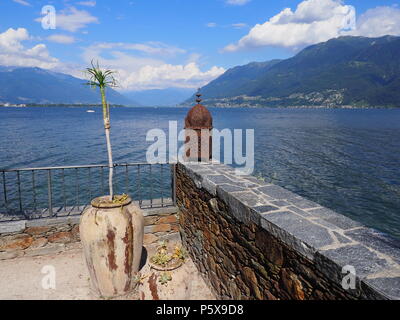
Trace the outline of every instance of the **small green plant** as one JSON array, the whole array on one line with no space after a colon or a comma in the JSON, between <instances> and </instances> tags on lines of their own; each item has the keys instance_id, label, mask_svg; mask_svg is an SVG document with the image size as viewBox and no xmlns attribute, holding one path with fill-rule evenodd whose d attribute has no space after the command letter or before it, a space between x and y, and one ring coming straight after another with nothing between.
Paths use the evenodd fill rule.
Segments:
<instances>
[{"instance_id":1,"label":"small green plant","mask_svg":"<svg viewBox=\"0 0 400 320\"><path fill-rule=\"evenodd\" d=\"M168 240L161 240L163 241L159 241L158 245L158 249L164 249L166 250L168 246Z\"/></svg>"},{"instance_id":2,"label":"small green plant","mask_svg":"<svg viewBox=\"0 0 400 320\"><path fill-rule=\"evenodd\" d=\"M186 250L182 247L177 246L174 248L174 252L172 257L176 259L184 261L186 259L187 255L187 254Z\"/></svg>"},{"instance_id":3,"label":"small green plant","mask_svg":"<svg viewBox=\"0 0 400 320\"><path fill-rule=\"evenodd\" d=\"M162 266L166 266L172 259L172 255L168 254L167 250L162 248L163 249L159 249L155 255L151 258L151 260L154 264Z\"/></svg>"},{"instance_id":4,"label":"small green plant","mask_svg":"<svg viewBox=\"0 0 400 320\"><path fill-rule=\"evenodd\" d=\"M187 256L186 250L180 246L176 245L173 249L168 246L168 241L167 240L163 241L159 241L156 252L150 259L151 263L158 266L165 268L172 267L179 267L185 260Z\"/></svg>"},{"instance_id":5,"label":"small green plant","mask_svg":"<svg viewBox=\"0 0 400 320\"><path fill-rule=\"evenodd\" d=\"M171 282L172 278L172 277L170 273L165 272L161 274L159 278L159 282L163 285L167 285L170 280Z\"/></svg>"},{"instance_id":6,"label":"small green plant","mask_svg":"<svg viewBox=\"0 0 400 320\"><path fill-rule=\"evenodd\" d=\"M114 196L114 199L111 201L115 204L122 204L128 199L128 195L124 194L119 196Z\"/></svg>"},{"instance_id":7,"label":"small green plant","mask_svg":"<svg viewBox=\"0 0 400 320\"><path fill-rule=\"evenodd\" d=\"M147 275L142 275L141 273L137 273L133 276L132 280L133 284L134 289L135 288L140 285L143 285L144 280L147 278Z\"/></svg>"}]
</instances>

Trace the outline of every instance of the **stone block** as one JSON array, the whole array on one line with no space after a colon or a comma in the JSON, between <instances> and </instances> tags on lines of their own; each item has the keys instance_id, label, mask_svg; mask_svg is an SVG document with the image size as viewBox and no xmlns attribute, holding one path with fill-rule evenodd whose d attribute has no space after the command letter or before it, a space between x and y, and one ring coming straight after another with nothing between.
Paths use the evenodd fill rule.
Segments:
<instances>
[{"instance_id":1,"label":"stone block","mask_svg":"<svg viewBox=\"0 0 400 320\"><path fill-rule=\"evenodd\" d=\"M159 221L158 219L157 224L170 224L177 223L177 217L174 215L170 215L172 216L167 216L159 218Z\"/></svg>"},{"instance_id":2,"label":"stone block","mask_svg":"<svg viewBox=\"0 0 400 320\"><path fill-rule=\"evenodd\" d=\"M315 217L320 218L330 223L339 227L340 228L345 230L362 226L362 224L351 219L343 215L337 213L329 209L325 208L320 208L318 209L313 209L308 211L311 215Z\"/></svg>"},{"instance_id":3,"label":"stone block","mask_svg":"<svg viewBox=\"0 0 400 320\"><path fill-rule=\"evenodd\" d=\"M210 175L212 176L207 176L207 178L206 179L212 182L217 185L226 184L235 184L234 181L233 181L225 176L226 175Z\"/></svg>"},{"instance_id":4,"label":"stone block","mask_svg":"<svg viewBox=\"0 0 400 320\"><path fill-rule=\"evenodd\" d=\"M80 220L80 215L76 215L72 216L60 217L29 220L26 221L26 227L50 226L65 225L70 224L72 225L79 224Z\"/></svg>"},{"instance_id":5,"label":"stone block","mask_svg":"<svg viewBox=\"0 0 400 320\"><path fill-rule=\"evenodd\" d=\"M0 239L0 251L25 250L23 249L25 249L29 247L32 243L34 239L30 236L26 234L16 234L18 235L8 236Z\"/></svg>"},{"instance_id":6,"label":"stone block","mask_svg":"<svg viewBox=\"0 0 400 320\"><path fill-rule=\"evenodd\" d=\"M49 242L54 243L68 243L73 241L73 234L72 236L71 232L58 232L53 234L48 237Z\"/></svg>"},{"instance_id":7,"label":"stone block","mask_svg":"<svg viewBox=\"0 0 400 320\"><path fill-rule=\"evenodd\" d=\"M300 282L297 276L297 275L290 270L288 269L282 269L281 274L280 280L283 291L284 290L288 293L291 298L292 299L299 300L303 300L305 299L305 295L301 281Z\"/></svg>"},{"instance_id":8,"label":"stone block","mask_svg":"<svg viewBox=\"0 0 400 320\"><path fill-rule=\"evenodd\" d=\"M64 243L53 243L55 244L48 245L42 248L32 249L34 250L29 250L25 251L25 256L27 257L31 257L44 255L48 255L55 254L65 251L66 247Z\"/></svg>"},{"instance_id":9,"label":"stone block","mask_svg":"<svg viewBox=\"0 0 400 320\"><path fill-rule=\"evenodd\" d=\"M14 259L20 257L24 255L24 251L20 250L13 250L15 251L5 252L0 252L0 260L5 260Z\"/></svg>"},{"instance_id":10,"label":"stone block","mask_svg":"<svg viewBox=\"0 0 400 320\"><path fill-rule=\"evenodd\" d=\"M38 238L33 241L29 248L32 249L44 247L48 242L48 239L43 237L42 238Z\"/></svg>"},{"instance_id":11,"label":"stone block","mask_svg":"<svg viewBox=\"0 0 400 320\"><path fill-rule=\"evenodd\" d=\"M263 215L264 219L265 219L272 223L276 226L284 230L293 236L310 246L317 249L331 244L333 243L333 240L329 233L327 229L318 225L314 224L308 220L301 217L293 213L289 212L277 212ZM287 239L281 239L284 241Z\"/></svg>"},{"instance_id":12,"label":"stone block","mask_svg":"<svg viewBox=\"0 0 400 320\"><path fill-rule=\"evenodd\" d=\"M282 208L282 207L286 207L290 205L289 202L288 202L284 200L274 200L276 201L271 201L270 203L275 206Z\"/></svg>"},{"instance_id":13,"label":"stone block","mask_svg":"<svg viewBox=\"0 0 400 320\"><path fill-rule=\"evenodd\" d=\"M65 244L65 249L68 250L78 250L82 249L82 243L80 242L71 242L73 243L69 243Z\"/></svg>"},{"instance_id":14,"label":"stone block","mask_svg":"<svg viewBox=\"0 0 400 320\"><path fill-rule=\"evenodd\" d=\"M287 200L295 198L299 196L279 186L273 185L268 185L270 186L266 186L258 188L260 191L276 200Z\"/></svg>"},{"instance_id":15,"label":"stone block","mask_svg":"<svg viewBox=\"0 0 400 320\"><path fill-rule=\"evenodd\" d=\"M356 275L362 279L369 275L376 273L382 270L390 268L392 266L386 260L381 258L375 253L368 249L364 246L359 244L355 244L328 250L322 250L318 252L331 260L341 267L348 265L355 267Z\"/></svg>"},{"instance_id":16,"label":"stone block","mask_svg":"<svg viewBox=\"0 0 400 320\"><path fill-rule=\"evenodd\" d=\"M145 226L154 225L157 221L159 218L159 216L148 216L144 217L144 224Z\"/></svg>"},{"instance_id":17,"label":"stone block","mask_svg":"<svg viewBox=\"0 0 400 320\"><path fill-rule=\"evenodd\" d=\"M76 225L72 228L71 233L74 240L78 241L80 240L80 236L79 225Z\"/></svg>"},{"instance_id":18,"label":"stone block","mask_svg":"<svg viewBox=\"0 0 400 320\"><path fill-rule=\"evenodd\" d=\"M305 211L294 206L289 206L285 209L288 210L289 212L289 210L298 214L304 217L312 217L309 213Z\"/></svg>"},{"instance_id":19,"label":"stone block","mask_svg":"<svg viewBox=\"0 0 400 320\"><path fill-rule=\"evenodd\" d=\"M392 258L396 263L400 264L400 240L395 239L385 234L373 229L369 228L362 228L343 232L346 236L367 246Z\"/></svg>"},{"instance_id":20,"label":"stone block","mask_svg":"<svg viewBox=\"0 0 400 320\"><path fill-rule=\"evenodd\" d=\"M0 225L0 234L11 233L19 232L23 231L26 227L26 222L25 220L20 220L22 221L1 222Z\"/></svg>"},{"instance_id":21,"label":"stone block","mask_svg":"<svg viewBox=\"0 0 400 320\"><path fill-rule=\"evenodd\" d=\"M157 242L159 238L156 235L152 234L145 234L143 238L143 241L144 245L152 244L153 243Z\"/></svg>"},{"instance_id":22,"label":"stone block","mask_svg":"<svg viewBox=\"0 0 400 320\"><path fill-rule=\"evenodd\" d=\"M226 184L222 184L217 187L227 192L239 192L244 191L247 189L242 187L241 187L237 185Z\"/></svg>"},{"instance_id":23,"label":"stone block","mask_svg":"<svg viewBox=\"0 0 400 320\"><path fill-rule=\"evenodd\" d=\"M389 299L396 300L400 300L400 277L379 277L381 278L365 279L364 281L366 284L370 286L375 290L382 293L383 295Z\"/></svg>"},{"instance_id":24,"label":"stone block","mask_svg":"<svg viewBox=\"0 0 400 320\"><path fill-rule=\"evenodd\" d=\"M144 232L147 233L152 233L165 232L169 232L171 229L171 225L169 224L156 224L158 225L145 226L144 228Z\"/></svg>"},{"instance_id":25,"label":"stone block","mask_svg":"<svg viewBox=\"0 0 400 320\"><path fill-rule=\"evenodd\" d=\"M150 216L154 216L167 215L174 214L178 212L178 207L174 206L165 206L167 207L151 208L142 210L144 218L145 217Z\"/></svg>"},{"instance_id":26,"label":"stone block","mask_svg":"<svg viewBox=\"0 0 400 320\"><path fill-rule=\"evenodd\" d=\"M300 209L309 209L321 207L322 206L314 202L301 197L295 197L297 198L293 198L289 199L289 202Z\"/></svg>"},{"instance_id":27,"label":"stone block","mask_svg":"<svg viewBox=\"0 0 400 320\"><path fill-rule=\"evenodd\" d=\"M52 227L46 226L40 226L36 227L28 227L25 231L25 233L32 235L37 235L44 234L52 230Z\"/></svg>"},{"instance_id":28,"label":"stone block","mask_svg":"<svg viewBox=\"0 0 400 320\"><path fill-rule=\"evenodd\" d=\"M262 205L264 206L259 206L253 207L254 210L259 213L266 213L272 211L278 210L279 208L274 206L268 205Z\"/></svg>"}]
</instances>

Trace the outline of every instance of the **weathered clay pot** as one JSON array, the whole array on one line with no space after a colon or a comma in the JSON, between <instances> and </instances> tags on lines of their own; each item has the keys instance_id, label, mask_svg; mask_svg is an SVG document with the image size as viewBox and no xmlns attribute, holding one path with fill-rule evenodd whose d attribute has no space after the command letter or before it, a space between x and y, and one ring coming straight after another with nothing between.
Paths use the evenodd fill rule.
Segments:
<instances>
[{"instance_id":1,"label":"weathered clay pot","mask_svg":"<svg viewBox=\"0 0 400 320\"><path fill-rule=\"evenodd\" d=\"M124 295L130 292L133 273L138 271L138 264L134 266L136 259L140 260L142 248L143 230L143 219L138 218L141 213L129 198L119 204L115 204L105 201L106 197L101 197L93 200L90 207L83 213L80 223L80 234L87 265L89 270L92 288L95 294L102 297L114 297Z\"/></svg>"},{"instance_id":2,"label":"weathered clay pot","mask_svg":"<svg viewBox=\"0 0 400 320\"><path fill-rule=\"evenodd\" d=\"M141 209L132 201L127 207L128 211L131 215L133 232L133 251L132 272L136 274L139 270L142 252L143 245L144 229L144 217Z\"/></svg>"}]
</instances>

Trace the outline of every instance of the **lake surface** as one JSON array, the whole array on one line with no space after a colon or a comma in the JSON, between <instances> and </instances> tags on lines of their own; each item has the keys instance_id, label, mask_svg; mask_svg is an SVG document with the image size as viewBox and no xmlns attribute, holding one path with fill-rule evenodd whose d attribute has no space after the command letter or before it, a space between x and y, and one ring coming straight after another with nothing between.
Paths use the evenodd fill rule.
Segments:
<instances>
[{"instance_id":1,"label":"lake surface","mask_svg":"<svg viewBox=\"0 0 400 320\"><path fill-rule=\"evenodd\" d=\"M214 128L255 129L255 175L264 177L266 181L271 181L305 197L370 226L400 238L400 110L371 109L367 110L351 109L220 109L210 108L214 119ZM101 110L97 108L95 113L87 113L85 108L0 108L0 168L55 166L90 164L103 164L107 162ZM114 163L145 161L145 151L151 143L145 140L147 130L154 128L167 129L169 120L177 120L181 130L187 109L170 108L113 108L111 114Z\"/></svg>"}]
</instances>

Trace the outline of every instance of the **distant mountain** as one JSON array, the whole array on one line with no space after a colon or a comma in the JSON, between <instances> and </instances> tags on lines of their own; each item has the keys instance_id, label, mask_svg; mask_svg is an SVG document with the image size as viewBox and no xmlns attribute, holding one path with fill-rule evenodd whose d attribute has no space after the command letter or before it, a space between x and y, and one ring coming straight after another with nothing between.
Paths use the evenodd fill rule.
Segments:
<instances>
[{"instance_id":1,"label":"distant mountain","mask_svg":"<svg viewBox=\"0 0 400 320\"><path fill-rule=\"evenodd\" d=\"M243 66L239 66L229 69L223 74L208 85L202 88L201 91L205 98L224 98L228 96L246 94L247 90L244 88L250 85L269 71L273 66L282 61L283 60L270 60L272 61L260 62L253 62Z\"/></svg>"},{"instance_id":2,"label":"distant mountain","mask_svg":"<svg viewBox=\"0 0 400 320\"><path fill-rule=\"evenodd\" d=\"M84 85L85 81L66 74L58 73L39 68L23 67L0 67L0 103L8 103L17 104L26 103L49 104L55 104L59 103L66 104L97 104L101 103L99 91ZM107 88L107 99L110 104L117 104L133 106L137 103L125 97L113 89Z\"/></svg>"},{"instance_id":3,"label":"distant mountain","mask_svg":"<svg viewBox=\"0 0 400 320\"><path fill-rule=\"evenodd\" d=\"M360 106L389 106L400 107L400 37L388 36L377 38L353 37L348 36L332 39L326 42L307 47L295 56L285 60L260 63L252 63L230 69L222 75L201 89L205 104L223 107L228 106L251 106L266 107L305 106L341 106L345 105Z\"/></svg>"},{"instance_id":4,"label":"distant mountain","mask_svg":"<svg viewBox=\"0 0 400 320\"><path fill-rule=\"evenodd\" d=\"M180 88L168 88L166 89L158 89L138 91L124 92L123 94L129 98L131 98L136 101L142 105L147 106L174 106L178 104L187 99L193 95L195 91L194 89Z\"/></svg>"}]
</instances>

